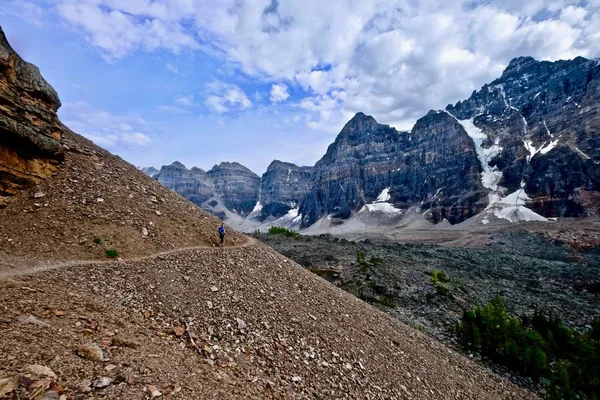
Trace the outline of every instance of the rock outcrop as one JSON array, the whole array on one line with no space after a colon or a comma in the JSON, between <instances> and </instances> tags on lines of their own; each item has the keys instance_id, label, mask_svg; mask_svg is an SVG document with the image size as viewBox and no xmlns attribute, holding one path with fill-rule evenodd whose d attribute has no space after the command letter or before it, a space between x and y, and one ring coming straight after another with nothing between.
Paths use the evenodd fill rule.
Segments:
<instances>
[{"instance_id":1,"label":"rock outcrop","mask_svg":"<svg viewBox=\"0 0 600 400\"><path fill-rule=\"evenodd\" d=\"M64 128L58 119L56 113L61 104L56 92L42 77L37 67L24 61L11 47L0 27L0 207L6 205L9 197L14 195L24 188L36 183L54 173L56 163L62 160L64 156L62 146L60 141Z\"/></svg>"}]
</instances>

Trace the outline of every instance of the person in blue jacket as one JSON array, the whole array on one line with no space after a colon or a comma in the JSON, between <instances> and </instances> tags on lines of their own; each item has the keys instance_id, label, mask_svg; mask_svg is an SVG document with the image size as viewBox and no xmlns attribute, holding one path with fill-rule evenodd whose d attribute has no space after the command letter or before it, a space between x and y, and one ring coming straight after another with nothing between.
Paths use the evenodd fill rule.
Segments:
<instances>
[{"instance_id":1,"label":"person in blue jacket","mask_svg":"<svg viewBox=\"0 0 600 400\"><path fill-rule=\"evenodd\" d=\"M218 230L219 235L220 239L220 246L222 246L224 241L225 233L226 233L225 228L223 223L222 222Z\"/></svg>"}]
</instances>

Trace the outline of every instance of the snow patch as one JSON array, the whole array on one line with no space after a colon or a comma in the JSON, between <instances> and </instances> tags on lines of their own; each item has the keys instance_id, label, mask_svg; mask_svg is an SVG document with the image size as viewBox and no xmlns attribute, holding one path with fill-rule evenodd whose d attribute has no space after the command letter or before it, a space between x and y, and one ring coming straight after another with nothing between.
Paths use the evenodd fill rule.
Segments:
<instances>
[{"instance_id":1,"label":"snow patch","mask_svg":"<svg viewBox=\"0 0 600 400\"><path fill-rule=\"evenodd\" d=\"M574 149L579 153L587 160L588 160L592 157L589 156L585 153L575 146L574 145Z\"/></svg>"},{"instance_id":2,"label":"snow patch","mask_svg":"<svg viewBox=\"0 0 600 400\"><path fill-rule=\"evenodd\" d=\"M377 198L375 202L375 203L380 202L386 202L390 200L391 199L391 195L389 193L390 188L389 187L382 190L382 191Z\"/></svg>"},{"instance_id":3,"label":"snow patch","mask_svg":"<svg viewBox=\"0 0 600 400\"><path fill-rule=\"evenodd\" d=\"M524 189L520 189L501 199L496 203L489 206L488 208L493 208L493 213L496 217L513 222L526 221L538 221L547 222L548 220L544 217L525 207L526 202L530 200Z\"/></svg>"},{"instance_id":4,"label":"snow patch","mask_svg":"<svg viewBox=\"0 0 600 400\"><path fill-rule=\"evenodd\" d=\"M529 152L531 154L527 158L527 162L530 162L533 157L538 153L542 154L546 154L556 147L558 143L558 139L551 141L548 144L544 143L539 149L533 146L533 142L529 139L523 139L523 143L525 147Z\"/></svg>"},{"instance_id":5,"label":"snow patch","mask_svg":"<svg viewBox=\"0 0 600 400\"><path fill-rule=\"evenodd\" d=\"M377 202L379 203L368 204L364 205L360 212L382 212L388 214L402 214L403 210L396 208L392 204L385 202Z\"/></svg>"},{"instance_id":6,"label":"snow patch","mask_svg":"<svg viewBox=\"0 0 600 400\"><path fill-rule=\"evenodd\" d=\"M502 178L502 172L498 170L496 166L490 167L489 162L500 153L503 149L499 144L499 138L496 138L494 144L488 148L483 148L483 141L487 139L487 137L481 129L474 125L474 118L467 120L458 120L453 116L463 127L469 136L473 140L478 158L479 158L483 171L481 174L481 180L484 187L495 192L499 190L498 184Z\"/></svg>"}]
</instances>

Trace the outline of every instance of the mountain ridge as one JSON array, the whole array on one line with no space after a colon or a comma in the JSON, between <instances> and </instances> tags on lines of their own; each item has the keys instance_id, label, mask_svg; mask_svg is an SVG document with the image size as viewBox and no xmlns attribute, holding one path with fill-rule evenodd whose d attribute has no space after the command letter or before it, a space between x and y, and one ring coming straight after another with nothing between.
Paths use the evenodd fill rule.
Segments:
<instances>
[{"instance_id":1,"label":"mountain ridge","mask_svg":"<svg viewBox=\"0 0 600 400\"><path fill-rule=\"evenodd\" d=\"M262 193L289 191L285 178L274 184L268 168L259 181L259 195L253 192L241 217L259 219L247 226L258 226L265 221L285 217L287 212L297 214L293 219L302 223L295 228L307 228L326 216L342 223L376 200L384 189L390 193L388 210L398 217L409 210L416 210L432 223L446 221L456 224L477 216L480 224L498 221L544 220L548 217L573 217L598 214L600 210L600 155L597 150L600 146L600 74L600 60L577 57L573 60L539 61L531 57L513 58L498 78L474 91L469 98L449 105L443 110L431 110L417 121L409 132L378 123L373 116L358 112L349 120L313 167L305 167L302 187L295 189L293 196L272 199ZM294 164L280 164L275 159L269 167L297 168ZM249 214L250 202L256 205Z\"/></svg>"}]
</instances>

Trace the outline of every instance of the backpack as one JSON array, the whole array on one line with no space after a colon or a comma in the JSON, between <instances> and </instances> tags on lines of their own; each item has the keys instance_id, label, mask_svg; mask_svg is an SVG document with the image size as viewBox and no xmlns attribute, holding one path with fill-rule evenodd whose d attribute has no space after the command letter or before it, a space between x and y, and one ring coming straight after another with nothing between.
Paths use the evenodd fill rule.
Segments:
<instances>
[{"instance_id":1,"label":"backpack","mask_svg":"<svg viewBox=\"0 0 600 400\"><path fill-rule=\"evenodd\" d=\"M220 226L218 231L219 233L219 235L224 235L225 233L225 228L222 226Z\"/></svg>"}]
</instances>

